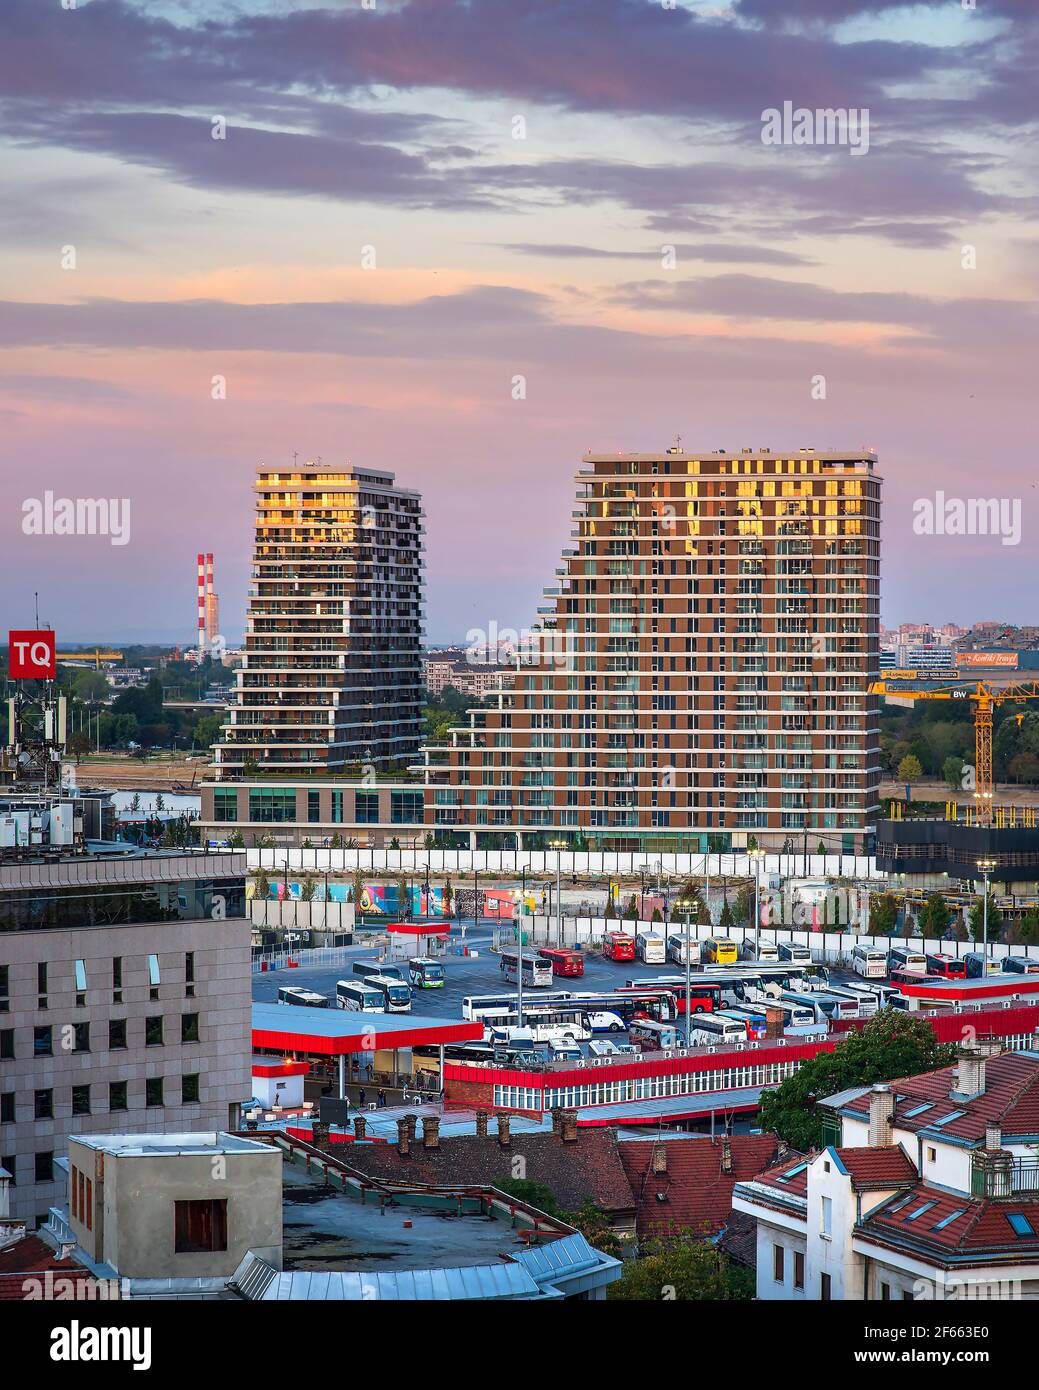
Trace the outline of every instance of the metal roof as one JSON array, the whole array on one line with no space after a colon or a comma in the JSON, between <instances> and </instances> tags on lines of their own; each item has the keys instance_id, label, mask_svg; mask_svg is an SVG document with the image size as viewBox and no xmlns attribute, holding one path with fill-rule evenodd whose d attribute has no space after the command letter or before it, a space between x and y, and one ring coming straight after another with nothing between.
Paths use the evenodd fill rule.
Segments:
<instances>
[{"instance_id":1,"label":"metal roof","mask_svg":"<svg viewBox=\"0 0 1039 1390\"><path fill-rule=\"evenodd\" d=\"M414 1045L483 1040L483 1023L405 1013L379 1013L255 1002L252 1007L252 1044L254 1049L268 1047L333 1055L358 1051L371 1051L373 1044L376 1049L405 1047Z\"/></svg>"},{"instance_id":2,"label":"metal roof","mask_svg":"<svg viewBox=\"0 0 1039 1390\"><path fill-rule=\"evenodd\" d=\"M630 1124L665 1119L696 1118L720 1111L758 1108L763 1087L751 1087L738 1089L633 1101L578 1108L578 1124Z\"/></svg>"},{"instance_id":3,"label":"metal roof","mask_svg":"<svg viewBox=\"0 0 1039 1390\"><path fill-rule=\"evenodd\" d=\"M263 1301L439 1301L537 1298L541 1291L529 1272L519 1263L507 1262L502 1264L392 1272L302 1271L278 1273L257 1295Z\"/></svg>"}]
</instances>

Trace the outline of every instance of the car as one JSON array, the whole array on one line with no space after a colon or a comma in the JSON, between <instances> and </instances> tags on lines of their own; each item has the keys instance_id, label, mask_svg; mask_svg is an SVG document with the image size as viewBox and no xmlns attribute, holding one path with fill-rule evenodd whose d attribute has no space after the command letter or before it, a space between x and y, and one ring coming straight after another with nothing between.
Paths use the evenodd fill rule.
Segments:
<instances>
[{"instance_id":1,"label":"car","mask_svg":"<svg viewBox=\"0 0 1039 1390\"><path fill-rule=\"evenodd\" d=\"M610 1011L598 1011L587 1014L589 1026L593 1033L607 1032L616 1033L625 1031L625 1025L623 1019L617 1014Z\"/></svg>"}]
</instances>

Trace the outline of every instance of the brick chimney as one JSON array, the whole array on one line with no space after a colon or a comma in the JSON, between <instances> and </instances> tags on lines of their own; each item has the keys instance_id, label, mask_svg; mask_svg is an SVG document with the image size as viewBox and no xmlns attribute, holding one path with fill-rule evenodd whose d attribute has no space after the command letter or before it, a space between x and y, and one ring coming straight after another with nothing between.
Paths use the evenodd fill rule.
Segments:
<instances>
[{"instance_id":1,"label":"brick chimney","mask_svg":"<svg viewBox=\"0 0 1039 1390\"><path fill-rule=\"evenodd\" d=\"M1002 1136L1001 1125L997 1123L991 1123L986 1126L985 1137L985 1150L992 1153L1002 1152Z\"/></svg>"},{"instance_id":2,"label":"brick chimney","mask_svg":"<svg viewBox=\"0 0 1039 1390\"><path fill-rule=\"evenodd\" d=\"M573 1110L563 1110L560 1116L560 1137L564 1143L576 1143L578 1139L577 1112Z\"/></svg>"},{"instance_id":3,"label":"brick chimney","mask_svg":"<svg viewBox=\"0 0 1039 1390\"><path fill-rule=\"evenodd\" d=\"M435 1150L440 1148L440 1139L439 1135L440 1121L439 1117L430 1116L426 1115L423 1121L423 1147L427 1150Z\"/></svg>"},{"instance_id":4,"label":"brick chimney","mask_svg":"<svg viewBox=\"0 0 1039 1390\"><path fill-rule=\"evenodd\" d=\"M562 1131L562 1119L563 1111L561 1107L555 1107L551 1109L552 1129L552 1133L558 1137Z\"/></svg>"},{"instance_id":5,"label":"brick chimney","mask_svg":"<svg viewBox=\"0 0 1039 1390\"><path fill-rule=\"evenodd\" d=\"M366 1119L359 1115L354 1117L353 1124L354 1134L355 1140L364 1140L366 1136Z\"/></svg>"},{"instance_id":6,"label":"brick chimney","mask_svg":"<svg viewBox=\"0 0 1039 1390\"><path fill-rule=\"evenodd\" d=\"M998 1056L1002 1047L997 1044L978 1044L962 1047L957 1054L957 1065L953 1073L953 1084L948 1097L956 1101L970 1101L984 1094L986 1087L986 1063L989 1057Z\"/></svg>"},{"instance_id":7,"label":"brick chimney","mask_svg":"<svg viewBox=\"0 0 1039 1390\"><path fill-rule=\"evenodd\" d=\"M397 1120L397 1148L398 1154L402 1157L408 1157L410 1154L410 1141L411 1137L409 1132L408 1117L402 1117Z\"/></svg>"},{"instance_id":8,"label":"brick chimney","mask_svg":"<svg viewBox=\"0 0 1039 1390\"><path fill-rule=\"evenodd\" d=\"M418 1116L414 1113L409 1113L404 1117L407 1126L409 1138L412 1142L416 1139L417 1121Z\"/></svg>"},{"instance_id":9,"label":"brick chimney","mask_svg":"<svg viewBox=\"0 0 1039 1390\"><path fill-rule=\"evenodd\" d=\"M319 1121L313 1121L312 1126L311 1141L315 1147L320 1147L329 1142L329 1136L330 1128L328 1123L323 1123Z\"/></svg>"},{"instance_id":10,"label":"brick chimney","mask_svg":"<svg viewBox=\"0 0 1039 1390\"><path fill-rule=\"evenodd\" d=\"M666 1145L662 1142L657 1142L653 1147L651 1167L654 1174L662 1174L667 1172L667 1152Z\"/></svg>"},{"instance_id":11,"label":"brick chimney","mask_svg":"<svg viewBox=\"0 0 1039 1390\"><path fill-rule=\"evenodd\" d=\"M721 1172L728 1173L732 1172L733 1166L733 1162L731 1146L731 1142L728 1136L724 1136L721 1140L721 1147L720 1168Z\"/></svg>"},{"instance_id":12,"label":"brick chimney","mask_svg":"<svg viewBox=\"0 0 1039 1390\"><path fill-rule=\"evenodd\" d=\"M489 1118L486 1110L478 1109L475 1115L476 1134L478 1138L486 1139L488 1135L488 1122Z\"/></svg>"},{"instance_id":13,"label":"brick chimney","mask_svg":"<svg viewBox=\"0 0 1039 1390\"><path fill-rule=\"evenodd\" d=\"M511 1141L510 1136L510 1115L506 1113L499 1113L497 1117L497 1131L499 1144L504 1148L509 1147Z\"/></svg>"},{"instance_id":14,"label":"brick chimney","mask_svg":"<svg viewBox=\"0 0 1039 1390\"><path fill-rule=\"evenodd\" d=\"M869 1123L868 1142L870 1146L889 1146L892 1141L892 1124L895 1105L894 1096L889 1086L884 1083L876 1083L869 1094Z\"/></svg>"}]
</instances>

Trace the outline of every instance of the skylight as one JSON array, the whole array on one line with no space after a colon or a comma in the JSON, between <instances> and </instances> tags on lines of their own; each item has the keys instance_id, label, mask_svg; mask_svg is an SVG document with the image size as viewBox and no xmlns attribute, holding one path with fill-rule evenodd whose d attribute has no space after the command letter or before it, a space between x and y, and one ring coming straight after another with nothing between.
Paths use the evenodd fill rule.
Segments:
<instances>
[{"instance_id":1,"label":"skylight","mask_svg":"<svg viewBox=\"0 0 1039 1390\"><path fill-rule=\"evenodd\" d=\"M922 1215L937 1205L937 1200L931 1200L924 1203L914 1210L906 1215L903 1219L907 1222L916 1220Z\"/></svg>"},{"instance_id":2,"label":"skylight","mask_svg":"<svg viewBox=\"0 0 1039 1390\"><path fill-rule=\"evenodd\" d=\"M890 1213L894 1213L899 1211L909 1204L914 1198L915 1194L911 1192L907 1195L901 1198L886 1209Z\"/></svg>"},{"instance_id":3,"label":"skylight","mask_svg":"<svg viewBox=\"0 0 1039 1390\"><path fill-rule=\"evenodd\" d=\"M785 1173L778 1175L776 1181L781 1182L786 1182L800 1173L806 1170L809 1164L806 1162L796 1166Z\"/></svg>"},{"instance_id":4,"label":"skylight","mask_svg":"<svg viewBox=\"0 0 1039 1390\"><path fill-rule=\"evenodd\" d=\"M1008 1213L1007 1219L1016 1235L1020 1237L1034 1237L1036 1233L1031 1224L1029 1218L1022 1213Z\"/></svg>"},{"instance_id":5,"label":"skylight","mask_svg":"<svg viewBox=\"0 0 1039 1390\"><path fill-rule=\"evenodd\" d=\"M944 1229L966 1213L966 1208L960 1208L953 1211L935 1224L932 1229L936 1231Z\"/></svg>"},{"instance_id":6,"label":"skylight","mask_svg":"<svg viewBox=\"0 0 1039 1390\"><path fill-rule=\"evenodd\" d=\"M931 1127L941 1127L963 1116L966 1112L962 1110L953 1110L947 1114L938 1118L931 1122Z\"/></svg>"},{"instance_id":7,"label":"skylight","mask_svg":"<svg viewBox=\"0 0 1039 1390\"><path fill-rule=\"evenodd\" d=\"M916 1106L904 1113L904 1118L913 1118L933 1108L933 1102L928 1102Z\"/></svg>"}]
</instances>

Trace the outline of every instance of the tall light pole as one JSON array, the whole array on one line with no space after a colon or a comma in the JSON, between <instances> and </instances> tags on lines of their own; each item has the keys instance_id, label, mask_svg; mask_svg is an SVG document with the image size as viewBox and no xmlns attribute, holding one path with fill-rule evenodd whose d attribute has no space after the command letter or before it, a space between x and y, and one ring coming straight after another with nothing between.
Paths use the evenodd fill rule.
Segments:
<instances>
[{"instance_id":1,"label":"tall light pole","mask_svg":"<svg viewBox=\"0 0 1039 1390\"><path fill-rule=\"evenodd\" d=\"M755 929L754 936L755 958L759 958L760 946L760 863L766 853L762 848L748 849L748 858L752 860L754 865L755 905L754 909L755 917Z\"/></svg>"},{"instance_id":2,"label":"tall light pole","mask_svg":"<svg viewBox=\"0 0 1039 1390\"><path fill-rule=\"evenodd\" d=\"M983 912L983 941L982 945L983 965L983 979L988 973L988 940L987 931L988 913L989 875L996 867L996 860L991 858L984 858L977 861L977 866L983 875L984 889Z\"/></svg>"},{"instance_id":3,"label":"tall light pole","mask_svg":"<svg viewBox=\"0 0 1039 1390\"><path fill-rule=\"evenodd\" d=\"M551 842L556 851L557 862L556 867L556 925L557 945L563 948L561 905L561 851L566 842L562 839Z\"/></svg>"}]
</instances>

